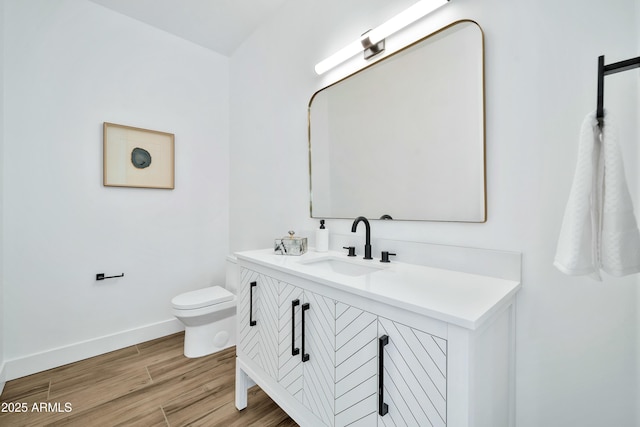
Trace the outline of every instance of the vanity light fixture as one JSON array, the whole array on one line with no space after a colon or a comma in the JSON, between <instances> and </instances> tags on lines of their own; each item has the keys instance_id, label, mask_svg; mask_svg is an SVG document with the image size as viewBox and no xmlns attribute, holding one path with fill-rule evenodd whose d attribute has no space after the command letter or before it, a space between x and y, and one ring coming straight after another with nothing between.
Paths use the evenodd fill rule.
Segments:
<instances>
[{"instance_id":1,"label":"vanity light fixture","mask_svg":"<svg viewBox=\"0 0 640 427\"><path fill-rule=\"evenodd\" d=\"M331 56L320 62L314 67L317 74L322 74L357 54L364 49L364 58L368 59L384 50L384 39L394 33L414 22L447 3L450 0L421 0L413 5L374 29L366 32L357 40L349 44Z\"/></svg>"}]
</instances>

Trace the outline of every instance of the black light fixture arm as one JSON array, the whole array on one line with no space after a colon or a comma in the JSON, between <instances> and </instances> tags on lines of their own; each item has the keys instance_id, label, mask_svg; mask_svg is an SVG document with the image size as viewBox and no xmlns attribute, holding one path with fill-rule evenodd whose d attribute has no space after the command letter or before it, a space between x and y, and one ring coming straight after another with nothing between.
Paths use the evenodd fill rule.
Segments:
<instances>
[{"instance_id":1,"label":"black light fixture arm","mask_svg":"<svg viewBox=\"0 0 640 427\"><path fill-rule=\"evenodd\" d=\"M597 94L597 106L596 117L601 128L603 125L602 119L604 118L604 76L630 70L636 68L640 67L640 57L638 57L622 61L607 65L604 62L604 54L598 57L598 71Z\"/></svg>"}]
</instances>

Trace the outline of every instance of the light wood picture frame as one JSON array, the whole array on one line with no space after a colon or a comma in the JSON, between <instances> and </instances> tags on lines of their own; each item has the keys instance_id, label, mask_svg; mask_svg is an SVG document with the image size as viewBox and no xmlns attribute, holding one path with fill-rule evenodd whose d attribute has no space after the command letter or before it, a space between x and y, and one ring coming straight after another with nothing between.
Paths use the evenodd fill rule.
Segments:
<instances>
[{"instance_id":1,"label":"light wood picture frame","mask_svg":"<svg viewBox=\"0 0 640 427\"><path fill-rule=\"evenodd\" d=\"M174 189L175 184L175 134L104 122L103 131L103 186Z\"/></svg>"}]
</instances>

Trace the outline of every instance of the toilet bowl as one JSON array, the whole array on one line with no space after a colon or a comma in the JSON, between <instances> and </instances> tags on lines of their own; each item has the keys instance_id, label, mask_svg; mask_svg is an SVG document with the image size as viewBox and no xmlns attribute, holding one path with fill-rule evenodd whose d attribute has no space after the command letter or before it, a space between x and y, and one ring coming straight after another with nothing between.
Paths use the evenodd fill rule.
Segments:
<instances>
[{"instance_id":1,"label":"toilet bowl","mask_svg":"<svg viewBox=\"0 0 640 427\"><path fill-rule=\"evenodd\" d=\"M208 355L232 346L236 344L235 329L236 296L228 290L220 286L210 286L181 294L171 299L173 315L185 325L184 356L194 358ZM227 287L233 290L235 286L233 282L236 276L234 270L236 266L235 259L229 258L227 264Z\"/></svg>"}]
</instances>

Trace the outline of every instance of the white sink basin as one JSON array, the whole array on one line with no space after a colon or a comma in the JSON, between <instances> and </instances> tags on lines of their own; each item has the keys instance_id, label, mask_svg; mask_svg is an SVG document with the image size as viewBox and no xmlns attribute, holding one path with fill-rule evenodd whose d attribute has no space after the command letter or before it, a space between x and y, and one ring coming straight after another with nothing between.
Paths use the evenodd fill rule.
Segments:
<instances>
[{"instance_id":1,"label":"white sink basin","mask_svg":"<svg viewBox=\"0 0 640 427\"><path fill-rule=\"evenodd\" d=\"M349 276L360 276L377 272L382 270L384 267L374 264L368 265L368 263L372 263L373 259L366 264L362 261L333 257L324 257L301 262L301 264L307 265L320 271L336 273Z\"/></svg>"}]
</instances>

